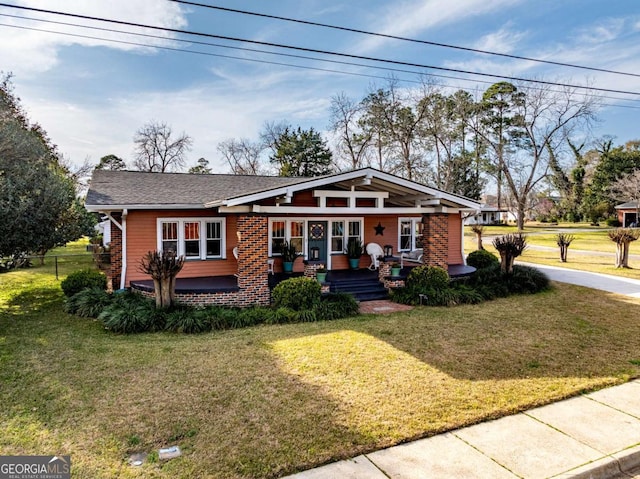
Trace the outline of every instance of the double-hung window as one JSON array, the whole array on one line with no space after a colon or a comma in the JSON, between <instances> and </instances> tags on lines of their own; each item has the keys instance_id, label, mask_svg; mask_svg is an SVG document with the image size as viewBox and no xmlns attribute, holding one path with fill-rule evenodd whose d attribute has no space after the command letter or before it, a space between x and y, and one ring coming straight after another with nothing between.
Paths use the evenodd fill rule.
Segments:
<instances>
[{"instance_id":1,"label":"double-hung window","mask_svg":"<svg viewBox=\"0 0 640 479\"><path fill-rule=\"evenodd\" d=\"M342 254L345 249L344 235L345 231L344 226L344 221L332 221L331 226L331 253Z\"/></svg>"},{"instance_id":2,"label":"double-hung window","mask_svg":"<svg viewBox=\"0 0 640 479\"><path fill-rule=\"evenodd\" d=\"M422 248L423 244L422 230L423 226L421 218L399 218L399 251L410 251Z\"/></svg>"},{"instance_id":3,"label":"double-hung window","mask_svg":"<svg viewBox=\"0 0 640 479\"><path fill-rule=\"evenodd\" d=\"M212 259L225 257L225 218L173 218L169 219L159 218L158 223L158 249L164 251L171 251L179 256L183 256L187 259Z\"/></svg>"}]
</instances>

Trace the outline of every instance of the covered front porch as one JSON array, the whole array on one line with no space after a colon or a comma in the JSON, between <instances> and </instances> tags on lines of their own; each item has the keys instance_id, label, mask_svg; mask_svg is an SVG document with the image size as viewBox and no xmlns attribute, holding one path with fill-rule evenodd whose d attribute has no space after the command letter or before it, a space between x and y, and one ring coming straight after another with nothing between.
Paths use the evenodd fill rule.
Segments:
<instances>
[{"instance_id":1,"label":"covered front porch","mask_svg":"<svg viewBox=\"0 0 640 479\"><path fill-rule=\"evenodd\" d=\"M360 301L366 301L387 298L389 288L402 286L412 269L419 265L409 265L403 267L397 276L386 275L378 270L372 270L365 268L354 270L349 269L333 270L327 272L326 280L323 284L323 292L343 292L352 294ZM175 292L177 301L193 304L228 304L229 300L239 293L238 277L233 275L224 275L220 276L207 276L188 278L176 278ZM304 272L285 273L278 272L268 275L268 285L270 290L283 281L291 278L305 276ZM449 274L452 280L458 279L473 274L475 268L462 264L448 266ZM152 280L137 280L130 283L132 289L150 297L154 294L154 285ZM306 276L312 276L307 272Z\"/></svg>"}]
</instances>

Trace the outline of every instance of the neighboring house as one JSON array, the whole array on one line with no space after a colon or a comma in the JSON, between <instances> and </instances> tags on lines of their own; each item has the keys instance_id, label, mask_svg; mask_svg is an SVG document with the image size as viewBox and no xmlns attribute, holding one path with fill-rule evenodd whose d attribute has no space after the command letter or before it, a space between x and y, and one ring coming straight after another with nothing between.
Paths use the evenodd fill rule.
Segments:
<instances>
[{"instance_id":1,"label":"neighboring house","mask_svg":"<svg viewBox=\"0 0 640 479\"><path fill-rule=\"evenodd\" d=\"M615 208L617 211L618 219L623 227L638 226L639 219L637 216L637 210L638 210L636 201L632 201L630 202L624 203L616 206Z\"/></svg>"},{"instance_id":2,"label":"neighboring house","mask_svg":"<svg viewBox=\"0 0 640 479\"><path fill-rule=\"evenodd\" d=\"M284 241L294 244L304 260L296 260L294 271L309 274L315 266L325 265L329 271L348 270L348 260L344 252L349 238L358 238L365 244L372 242L391 247L398 257L401 252L424 248L423 263L445 267L464 264L462 215L480 208L477 202L370 168L311 178L190 174L95 170L85 204L88 210L106 215L111 221L111 279L114 289L129 287L150 278L139 270L140 259L149 251L169 249L187 258L178 279L219 278L224 287L198 291L206 296L198 301L238 305L265 304L270 302L269 267L277 274L282 271L279 248ZM370 259L365 253L360 262L361 269L369 266Z\"/></svg>"},{"instance_id":3,"label":"neighboring house","mask_svg":"<svg viewBox=\"0 0 640 479\"><path fill-rule=\"evenodd\" d=\"M110 245L109 244L111 241L111 221L108 219L101 221L94 226L96 233L102 235L102 246Z\"/></svg>"},{"instance_id":4,"label":"neighboring house","mask_svg":"<svg viewBox=\"0 0 640 479\"><path fill-rule=\"evenodd\" d=\"M474 214L465 217L464 222L465 225L491 225L499 223L501 220L501 213L508 213L504 210L499 210L498 208L490 206L486 204L482 204L479 211Z\"/></svg>"}]
</instances>

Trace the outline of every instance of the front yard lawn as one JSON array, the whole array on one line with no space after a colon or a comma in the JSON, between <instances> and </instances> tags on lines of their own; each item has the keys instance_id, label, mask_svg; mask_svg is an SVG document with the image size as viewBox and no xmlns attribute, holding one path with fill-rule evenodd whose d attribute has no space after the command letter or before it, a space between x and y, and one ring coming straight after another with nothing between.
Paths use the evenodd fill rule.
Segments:
<instances>
[{"instance_id":1,"label":"front yard lawn","mask_svg":"<svg viewBox=\"0 0 640 479\"><path fill-rule=\"evenodd\" d=\"M62 310L62 294L57 283L37 269L0 274L0 454L71 454L74 477L217 478L273 477L506 414L640 376L640 323L637 312L640 301L563 284L538 295L517 296L476 305L447 308L416 308L409 312L325 322L259 327L192 336L163 333L120 336L105 331L100 323L67 315ZM177 444L183 449L183 456L165 463L149 462L137 469L126 464L129 454Z\"/></svg>"}]
</instances>

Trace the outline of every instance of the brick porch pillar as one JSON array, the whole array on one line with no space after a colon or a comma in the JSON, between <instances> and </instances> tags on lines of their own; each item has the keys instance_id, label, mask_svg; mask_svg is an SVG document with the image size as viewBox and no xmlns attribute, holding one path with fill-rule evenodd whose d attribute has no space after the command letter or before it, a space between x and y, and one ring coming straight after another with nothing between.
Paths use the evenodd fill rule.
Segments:
<instances>
[{"instance_id":1,"label":"brick porch pillar","mask_svg":"<svg viewBox=\"0 0 640 479\"><path fill-rule=\"evenodd\" d=\"M448 214L444 213L436 213L434 214L424 214L422 219L423 225L423 264L440 267L448 270L448 245L449 241L448 220Z\"/></svg>"},{"instance_id":2,"label":"brick porch pillar","mask_svg":"<svg viewBox=\"0 0 640 479\"><path fill-rule=\"evenodd\" d=\"M268 220L266 216L249 215L239 217L237 228L240 235L238 245L238 281L240 306L245 307L256 304L265 305L270 304L270 292L268 284Z\"/></svg>"},{"instance_id":3,"label":"brick porch pillar","mask_svg":"<svg viewBox=\"0 0 640 479\"><path fill-rule=\"evenodd\" d=\"M111 283L111 286L114 291L120 288L122 265L122 231L117 225L112 222L111 225L111 242L109 243L110 249L110 260L109 279ZM112 214L112 216L118 223L122 224L122 218L121 214Z\"/></svg>"}]
</instances>

